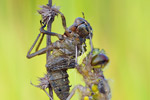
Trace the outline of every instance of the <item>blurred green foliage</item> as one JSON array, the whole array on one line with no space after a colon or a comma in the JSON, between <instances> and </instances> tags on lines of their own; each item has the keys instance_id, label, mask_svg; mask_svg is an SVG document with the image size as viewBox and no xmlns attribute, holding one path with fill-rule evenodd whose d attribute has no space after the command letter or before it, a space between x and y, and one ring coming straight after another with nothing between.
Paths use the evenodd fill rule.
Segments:
<instances>
[{"instance_id":1,"label":"blurred green foliage","mask_svg":"<svg viewBox=\"0 0 150 100\"><path fill-rule=\"evenodd\" d=\"M147 60L150 59L150 48L149 44L150 32L150 1L148 0L53 0L53 4L60 7L66 18L67 22L67 27L71 25L76 17L82 17L81 11L85 13L86 20L88 20L92 27L94 31L93 42L94 46L101 49L105 49L107 55L110 59L110 63L108 66L109 68L105 70L105 74L108 79L110 79L110 83L112 90L112 100L150 100L150 95L148 94L150 90L150 65ZM47 0L0 0L0 57L0 100L48 100L48 97L43 91L30 85L30 80L37 85L37 77L42 77L46 72L45 67L46 59L45 55L33 58L34 59L28 60L26 57L27 52L35 39L39 31L40 26L39 21L42 17L35 11L41 8L38 6L47 4ZM78 74L77 74L75 69L73 69L68 71L72 87L79 83L83 84L82 81L82 77ZM53 32L63 33L63 26L62 28L60 17L56 17L52 27ZM78 100L78 94L71 100ZM52 38L53 42L57 38ZM55 100L58 100L56 96L55 95ZM45 44L42 45L44 48Z\"/></svg>"}]
</instances>

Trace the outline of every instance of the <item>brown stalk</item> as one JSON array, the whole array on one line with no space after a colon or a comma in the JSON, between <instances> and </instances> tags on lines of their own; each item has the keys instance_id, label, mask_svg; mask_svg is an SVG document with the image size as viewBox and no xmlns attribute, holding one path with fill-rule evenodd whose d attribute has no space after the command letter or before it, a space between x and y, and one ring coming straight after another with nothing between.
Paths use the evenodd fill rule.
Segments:
<instances>
[{"instance_id":1,"label":"brown stalk","mask_svg":"<svg viewBox=\"0 0 150 100\"><path fill-rule=\"evenodd\" d=\"M51 32L51 27L52 23L54 20L54 18L50 18L52 19L48 22L47 27L47 31ZM51 36L49 35L47 35L47 46L51 44ZM52 98L53 100L53 93L51 85L49 85L49 94ZM46 53L46 63L48 60L48 56L50 55L50 51L49 49ZM48 5L51 9L52 5L52 0L48 0ZM50 98L50 100L51 100L51 99Z\"/></svg>"}]
</instances>

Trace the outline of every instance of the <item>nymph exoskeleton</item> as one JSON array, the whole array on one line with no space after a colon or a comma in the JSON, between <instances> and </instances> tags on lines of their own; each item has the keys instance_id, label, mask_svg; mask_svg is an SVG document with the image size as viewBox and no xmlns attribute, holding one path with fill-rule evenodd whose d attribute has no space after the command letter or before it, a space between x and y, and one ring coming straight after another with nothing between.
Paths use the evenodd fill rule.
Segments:
<instances>
[{"instance_id":1,"label":"nymph exoskeleton","mask_svg":"<svg viewBox=\"0 0 150 100\"><path fill-rule=\"evenodd\" d=\"M85 87L81 85L78 85L74 87L74 88L67 99L68 100L72 99L71 98L74 94L77 89L82 93L81 96L81 100L110 100L111 98L111 94L109 85L103 74L103 73L102 69L106 66L109 61L108 57L103 53L101 53L103 52L98 50L100 49L93 49L93 51L88 54L86 58L84 58L83 63L76 67L77 71L82 75L86 85Z\"/></svg>"},{"instance_id":2,"label":"nymph exoskeleton","mask_svg":"<svg viewBox=\"0 0 150 100\"><path fill-rule=\"evenodd\" d=\"M76 18L74 23L68 29L66 26L66 21L64 15L59 11L54 9L54 13L55 12L61 15L63 27L64 27L65 31L63 35L52 32L49 32L43 29L45 28L47 24L46 21L41 21L41 24L40 33L29 51L27 55L27 58L31 58L38 55L44 54L48 50L52 51L52 54L48 57L48 61L46 65L47 71L48 73L45 78L41 78L43 79L47 79L48 82L54 90L58 97L62 100L66 100L69 95L69 91L70 89L67 71L67 69L74 68L76 64L75 58L76 58L82 54L82 45L85 44L86 39L89 39L90 36L92 36L92 29L90 25L84 18L79 18L81 17ZM58 40L45 48L38 50L38 49L43 39L44 34L54 36L56 36L60 39ZM31 52L33 48L38 40L40 36L41 33L42 35L42 37L37 47L36 48L36 52L32 53ZM45 88L41 88L45 91L44 89L47 88L48 84ZM84 48L86 52L86 44ZM42 87L41 85L38 87Z\"/></svg>"}]
</instances>

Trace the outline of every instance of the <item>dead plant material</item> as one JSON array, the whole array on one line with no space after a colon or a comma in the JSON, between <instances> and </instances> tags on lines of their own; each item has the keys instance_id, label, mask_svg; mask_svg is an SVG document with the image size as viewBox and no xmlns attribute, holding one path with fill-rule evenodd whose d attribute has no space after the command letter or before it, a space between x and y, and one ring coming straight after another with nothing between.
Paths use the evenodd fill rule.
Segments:
<instances>
[{"instance_id":1,"label":"dead plant material","mask_svg":"<svg viewBox=\"0 0 150 100\"><path fill-rule=\"evenodd\" d=\"M38 9L38 13L42 15L42 19L44 23L48 24L48 23L51 19L52 18L53 18L58 15L59 11L59 9L60 7L53 5L55 6L50 7L47 5L43 5L39 7L43 9L39 10Z\"/></svg>"}]
</instances>

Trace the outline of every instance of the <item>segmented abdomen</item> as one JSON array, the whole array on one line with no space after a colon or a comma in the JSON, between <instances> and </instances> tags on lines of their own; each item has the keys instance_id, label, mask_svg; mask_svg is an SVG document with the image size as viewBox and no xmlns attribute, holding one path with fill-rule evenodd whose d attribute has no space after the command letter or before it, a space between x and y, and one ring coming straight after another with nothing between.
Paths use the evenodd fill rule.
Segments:
<instances>
[{"instance_id":1,"label":"segmented abdomen","mask_svg":"<svg viewBox=\"0 0 150 100\"><path fill-rule=\"evenodd\" d=\"M69 95L69 91L70 89L68 77L69 77L67 73L67 69L74 68L75 66L75 61L74 59L70 59L66 57L62 56L57 56L59 57L53 57L49 58L49 61L46 66L47 67L47 71L49 76L49 82L52 87L57 95L61 100L66 100Z\"/></svg>"},{"instance_id":2,"label":"segmented abdomen","mask_svg":"<svg viewBox=\"0 0 150 100\"><path fill-rule=\"evenodd\" d=\"M57 95L60 99L61 100L66 100L69 95L69 91L70 89L68 77L67 70L56 70L58 71L53 71L49 73L49 81L52 87Z\"/></svg>"}]
</instances>

